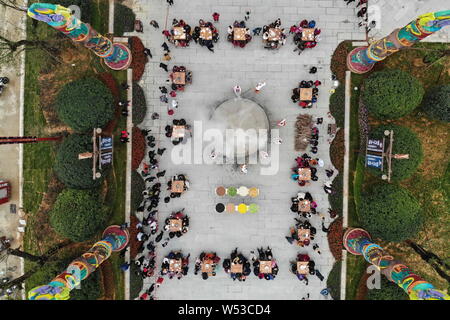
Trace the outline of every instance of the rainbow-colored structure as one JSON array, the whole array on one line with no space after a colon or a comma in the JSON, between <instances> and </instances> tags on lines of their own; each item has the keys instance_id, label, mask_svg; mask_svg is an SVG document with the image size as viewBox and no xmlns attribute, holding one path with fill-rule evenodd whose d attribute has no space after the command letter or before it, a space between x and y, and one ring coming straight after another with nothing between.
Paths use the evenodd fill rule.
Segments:
<instances>
[{"instance_id":1,"label":"rainbow-colored structure","mask_svg":"<svg viewBox=\"0 0 450 320\"><path fill-rule=\"evenodd\" d=\"M67 269L56 277L48 284L34 288L28 292L28 300L68 300L70 297L70 291L80 285L81 281L85 279L101 265L105 260L109 258L112 252L119 251L125 248L129 240L129 234L127 229L121 229L118 225L114 225L107 228L103 234L102 240L95 243L90 250L85 253L80 257L71 262Z\"/></svg>"},{"instance_id":2,"label":"rainbow-colored structure","mask_svg":"<svg viewBox=\"0 0 450 320\"><path fill-rule=\"evenodd\" d=\"M425 38L440 30L445 26L450 24L450 10L446 10L433 13L428 13L420 16L415 20L411 22L406 26L402 28L394 30L390 35L375 42L368 46L356 48L350 52L347 58L347 65L350 71L360 74L365 73L371 70L375 63L383 60L390 55L406 47L410 47Z\"/></svg>"},{"instance_id":3,"label":"rainbow-colored structure","mask_svg":"<svg viewBox=\"0 0 450 320\"><path fill-rule=\"evenodd\" d=\"M395 283L405 291L409 296L411 300L450 300L450 296L444 292L435 289L434 286L413 272L404 264L396 260L385 252L382 247L372 242L369 233L363 229L359 228L351 228L346 231L343 238L343 243L347 251L355 255L363 255L366 261L377 267L389 280Z\"/></svg>"},{"instance_id":4,"label":"rainbow-colored structure","mask_svg":"<svg viewBox=\"0 0 450 320\"><path fill-rule=\"evenodd\" d=\"M73 15L70 9L59 5L44 3L33 3L28 9L28 15L32 18L46 23L57 30L63 33L74 41L82 44L87 48L92 50L98 56L104 59L105 64L110 68L114 70L122 70L128 68L132 59L132 55L130 50L125 44L119 43L112 43L112 41L98 33L88 24L81 21Z\"/></svg>"}]
</instances>

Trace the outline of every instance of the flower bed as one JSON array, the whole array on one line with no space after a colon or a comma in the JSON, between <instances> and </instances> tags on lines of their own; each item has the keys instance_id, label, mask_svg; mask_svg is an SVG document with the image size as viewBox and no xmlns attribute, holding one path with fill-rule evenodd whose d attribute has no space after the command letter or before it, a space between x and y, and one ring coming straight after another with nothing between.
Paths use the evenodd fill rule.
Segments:
<instances>
[{"instance_id":1,"label":"flower bed","mask_svg":"<svg viewBox=\"0 0 450 320\"><path fill-rule=\"evenodd\" d=\"M139 222L139 221L135 215L131 215L130 220L130 226L128 230L129 230L130 236L129 244L130 248L130 259L134 259L136 256L141 245L142 245L142 241L138 241L137 238L137 233L139 232L136 226Z\"/></svg>"},{"instance_id":2,"label":"flower bed","mask_svg":"<svg viewBox=\"0 0 450 320\"><path fill-rule=\"evenodd\" d=\"M347 57L349 53L351 50L351 41L342 41L338 46L334 52L331 61L331 66L330 66L332 73L336 75L337 79L342 83L344 83L345 79L345 74L347 70Z\"/></svg>"},{"instance_id":3,"label":"flower bed","mask_svg":"<svg viewBox=\"0 0 450 320\"><path fill-rule=\"evenodd\" d=\"M133 127L132 136L132 170L136 170L137 169L144 158L145 154L145 149L146 145L145 138L142 133L140 129L136 127Z\"/></svg>"},{"instance_id":4,"label":"flower bed","mask_svg":"<svg viewBox=\"0 0 450 320\"><path fill-rule=\"evenodd\" d=\"M330 249L331 252L336 260L336 261L340 261L342 258L343 242L342 244L343 234L343 230L342 226L343 222L343 218L339 216L339 218L332 222L329 228L330 232L328 234L328 241Z\"/></svg>"},{"instance_id":5,"label":"flower bed","mask_svg":"<svg viewBox=\"0 0 450 320\"><path fill-rule=\"evenodd\" d=\"M131 50L133 58L130 66L133 70L133 81L140 81L145 70L145 66L148 61L148 57L144 53L145 48L142 42L139 37L134 36L129 38L129 43Z\"/></svg>"},{"instance_id":6,"label":"flower bed","mask_svg":"<svg viewBox=\"0 0 450 320\"><path fill-rule=\"evenodd\" d=\"M145 118L147 111L147 105L144 91L141 86L139 86L135 81L133 84L133 104L132 109L133 107L132 121L134 125L137 125L141 123Z\"/></svg>"}]
</instances>

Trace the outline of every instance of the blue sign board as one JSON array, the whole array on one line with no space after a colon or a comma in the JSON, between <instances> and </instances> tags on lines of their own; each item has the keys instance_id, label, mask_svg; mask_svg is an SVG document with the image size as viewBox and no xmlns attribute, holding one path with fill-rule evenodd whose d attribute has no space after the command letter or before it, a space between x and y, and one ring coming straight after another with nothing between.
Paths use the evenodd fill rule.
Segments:
<instances>
[{"instance_id":1,"label":"blue sign board","mask_svg":"<svg viewBox=\"0 0 450 320\"><path fill-rule=\"evenodd\" d=\"M366 155L366 164L369 168L370 167L381 169L382 168L383 158L382 156L370 155Z\"/></svg>"}]
</instances>

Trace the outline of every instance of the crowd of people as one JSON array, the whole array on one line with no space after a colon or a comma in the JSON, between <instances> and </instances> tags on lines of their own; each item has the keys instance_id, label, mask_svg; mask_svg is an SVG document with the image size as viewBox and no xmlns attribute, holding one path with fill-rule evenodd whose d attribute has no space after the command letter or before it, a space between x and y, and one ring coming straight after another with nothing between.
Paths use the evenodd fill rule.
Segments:
<instances>
[{"instance_id":1,"label":"crowd of people","mask_svg":"<svg viewBox=\"0 0 450 320\"><path fill-rule=\"evenodd\" d=\"M251 265L247 258L243 254L239 252L237 247L231 254L230 257L224 260L223 265L224 271L229 274L233 281L237 280L240 281L245 281L248 276L250 275L251 271Z\"/></svg>"},{"instance_id":2,"label":"crowd of people","mask_svg":"<svg viewBox=\"0 0 450 320\"><path fill-rule=\"evenodd\" d=\"M311 218L311 215L317 213L316 209L318 205L313 199L312 195L308 192L299 192L296 197L292 197L291 200L292 202L291 207L291 211L306 218Z\"/></svg>"},{"instance_id":3,"label":"crowd of people","mask_svg":"<svg viewBox=\"0 0 450 320\"><path fill-rule=\"evenodd\" d=\"M258 258L252 258L253 262L254 274L260 279L270 280L274 280L279 270L276 260L273 258L272 251L269 246L265 251L262 247L257 249L258 251ZM254 254L253 251L250 253Z\"/></svg>"},{"instance_id":4,"label":"crowd of people","mask_svg":"<svg viewBox=\"0 0 450 320\"><path fill-rule=\"evenodd\" d=\"M285 237L290 244L294 243L302 247L309 246L311 241L313 240L317 232L316 228L312 226L308 220L303 220L295 218L296 223L295 227L290 227L290 235Z\"/></svg>"},{"instance_id":5,"label":"crowd of people","mask_svg":"<svg viewBox=\"0 0 450 320\"><path fill-rule=\"evenodd\" d=\"M182 194L189 189L190 185L189 181L184 174L178 174L180 175L173 176L173 178L167 183L168 187L167 189L170 193L170 196L165 198L164 201L165 203L169 203L170 199L173 198L177 198L181 197Z\"/></svg>"},{"instance_id":6,"label":"crowd of people","mask_svg":"<svg viewBox=\"0 0 450 320\"><path fill-rule=\"evenodd\" d=\"M217 43L219 39L219 32L215 27L212 22L206 22L200 18L199 22L199 26L195 27L192 34L192 38L195 42L200 44L201 46L205 46L212 52L214 52L214 43Z\"/></svg>"},{"instance_id":7,"label":"crowd of people","mask_svg":"<svg viewBox=\"0 0 450 320\"><path fill-rule=\"evenodd\" d=\"M249 28L246 27L246 25L245 21L235 21L232 26L228 26L227 34L228 32L227 40L232 43L235 47L239 47L244 48L252 39Z\"/></svg>"},{"instance_id":8,"label":"crowd of people","mask_svg":"<svg viewBox=\"0 0 450 320\"><path fill-rule=\"evenodd\" d=\"M192 71L187 70L186 67L182 66L174 66L171 73L169 75L170 80L172 81L171 88L172 90L169 95L172 97L176 97L176 91L184 91L186 85L192 83Z\"/></svg>"},{"instance_id":9,"label":"crowd of people","mask_svg":"<svg viewBox=\"0 0 450 320\"><path fill-rule=\"evenodd\" d=\"M185 119L175 119L172 121L173 125L166 125L165 129L165 133L166 137L170 138L173 145L177 145L188 140L184 138L187 138L192 137L192 131L191 126L187 124ZM187 133L189 133L189 137L186 137Z\"/></svg>"},{"instance_id":10,"label":"crowd of people","mask_svg":"<svg viewBox=\"0 0 450 320\"><path fill-rule=\"evenodd\" d=\"M196 260L194 270L194 274L196 275L200 272L201 272L202 278L203 280L207 280L210 276L216 276L216 270L221 259L215 252L202 252Z\"/></svg>"},{"instance_id":11,"label":"crowd of people","mask_svg":"<svg viewBox=\"0 0 450 320\"><path fill-rule=\"evenodd\" d=\"M285 33L285 29L281 28L281 19L279 18L272 23L268 25L263 26L263 32L262 39L263 37L264 48L269 49L278 49L286 43L287 34Z\"/></svg>"},{"instance_id":12,"label":"crowd of people","mask_svg":"<svg viewBox=\"0 0 450 320\"><path fill-rule=\"evenodd\" d=\"M191 33L191 27L185 21L181 19L178 21L177 19L173 19L172 23L172 27L170 31L164 29L163 33L166 37L169 42L173 44L177 47L185 47L189 46L189 43L192 38Z\"/></svg>"},{"instance_id":13,"label":"crowd of people","mask_svg":"<svg viewBox=\"0 0 450 320\"><path fill-rule=\"evenodd\" d=\"M298 105L304 109L307 108L312 108L314 103L316 103L318 99L318 95L319 91L318 87L321 85L321 81L318 80L314 81L311 80L309 81L304 80L299 83L299 86L293 89L291 99L294 103L298 103Z\"/></svg>"},{"instance_id":14,"label":"crowd of people","mask_svg":"<svg viewBox=\"0 0 450 320\"><path fill-rule=\"evenodd\" d=\"M309 279L308 281L307 275L315 275L322 281L324 278L320 272L315 267L315 263L308 254L302 254L298 253L296 261L291 262L291 267L290 269L292 273L296 275L298 279L308 285Z\"/></svg>"},{"instance_id":15,"label":"crowd of people","mask_svg":"<svg viewBox=\"0 0 450 320\"><path fill-rule=\"evenodd\" d=\"M317 166L322 167L324 164L322 159L316 158L312 158L306 153L300 156L295 159L296 163L296 166L292 168L292 172L291 177L293 181L298 181L299 186L303 187L308 185L311 183L308 181L317 181L318 179L317 170Z\"/></svg>"},{"instance_id":16,"label":"crowd of people","mask_svg":"<svg viewBox=\"0 0 450 320\"><path fill-rule=\"evenodd\" d=\"M167 275L171 279L175 278L180 279L188 273L189 267L189 260L190 254L183 256L182 252L178 251L172 251L162 260L161 270L160 274L163 276Z\"/></svg>"},{"instance_id":17,"label":"crowd of people","mask_svg":"<svg viewBox=\"0 0 450 320\"><path fill-rule=\"evenodd\" d=\"M290 29L290 33L294 34L294 43L296 47L293 52L298 52L299 56L305 49L316 47L317 43L321 40L320 38L321 30L316 27L316 22L313 20L309 21L305 19L305 20L301 21L298 25L293 25Z\"/></svg>"}]
</instances>

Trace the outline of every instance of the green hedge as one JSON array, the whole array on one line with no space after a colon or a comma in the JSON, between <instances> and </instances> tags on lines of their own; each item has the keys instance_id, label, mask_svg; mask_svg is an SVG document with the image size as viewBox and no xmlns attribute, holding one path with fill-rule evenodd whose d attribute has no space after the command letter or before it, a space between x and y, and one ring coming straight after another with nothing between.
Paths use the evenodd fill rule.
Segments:
<instances>
[{"instance_id":1,"label":"green hedge","mask_svg":"<svg viewBox=\"0 0 450 320\"><path fill-rule=\"evenodd\" d=\"M368 231L374 238L380 238L387 241L399 242L415 236L422 226L423 222L423 217L421 209L418 202L409 191L397 184L380 183L372 186L363 194L359 208L359 214L362 227Z\"/></svg>"},{"instance_id":2,"label":"green hedge","mask_svg":"<svg viewBox=\"0 0 450 320\"><path fill-rule=\"evenodd\" d=\"M341 273L341 261L337 261L333 266L332 269L329 274L327 280L327 288L329 289L331 297L335 300L340 300L340 295Z\"/></svg>"},{"instance_id":3,"label":"green hedge","mask_svg":"<svg viewBox=\"0 0 450 320\"><path fill-rule=\"evenodd\" d=\"M99 171L102 175L99 179L93 180L93 174L92 169L93 163L92 159L87 159L79 160L77 156L81 153L93 151L92 136L76 134L73 134L64 139L58 150L54 167L56 173L61 182L63 182L68 188L83 189L89 189L99 186L105 175L107 169L103 166L103 170Z\"/></svg>"},{"instance_id":4,"label":"green hedge","mask_svg":"<svg viewBox=\"0 0 450 320\"><path fill-rule=\"evenodd\" d=\"M146 188L145 187L145 182L141 175L133 169L131 177L131 209L132 213L134 213L143 201L143 192Z\"/></svg>"},{"instance_id":5,"label":"green hedge","mask_svg":"<svg viewBox=\"0 0 450 320\"><path fill-rule=\"evenodd\" d=\"M369 112L377 118L383 120L400 118L408 114L416 108L421 102L424 94L424 90L421 83L415 78L408 73L400 70L388 70L373 73L365 80L364 87L362 94L362 98Z\"/></svg>"},{"instance_id":6,"label":"green hedge","mask_svg":"<svg viewBox=\"0 0 450 320\"><path fill-rule=\"evenodd\" d=\"M336 210L339 215L342 215L343 203L343 176L340 174L338 174L333 181L332 184L333 187L336 192L333 194L328 194L328 197L330 205L333 210Z\"/></svg>"},{"instance_id":7,"label":"green hedge","mask_svg":"<svg viewBox=\"0 0 450 320\"><path fill-rule=\"evenodd\" d=\"M337 127L344 128L345 116L345 87L344 85L340 85L336 90L330 97L330 104L329 106L331 115L335 118L337 126Z\"/></svg>"},{"instance_id":8,"label":"green hedge","mask_svg":"<svg viewBox=\"0 0 450 320\"><path fill-rule=\"evenodd\" d=\"M122 36L126 32L134 32L134 25L136 18L136 16L131 8L116 2L114 12L114 32L116 36Z\"/></svg>"},{"instance_id":9,"label":"green hedge","mask_svg":"<svg viewBox=\"0 0 450 320\"><path fill-rule=\"evenodd\" d=\"M400 181L408 178L412 176L422 162L423 158L423 151L421 142L415 133L408 128L391 124L387 125L381 125L374 129L370 134L371 138L383 139L385 130L394 130L394 135L393 154L409 154L409 159L392 159L392 172L391 179L394 181ZM368 168L368 171L377 176L381 176L382 174L381 170L374 168ZM384 168L387 168L387 162L384 160ZM388 144L388 139L386 139L386 144Z\"/></svg>"},{"instance_id":10,"label":"green hedge","mask_svg":"<svg viewBox=\"0 0 450 320\"><path fill-rule=\"evenodd\" d=\"M102 205L98 195L89 190L84 190L66 189L58 195L57 199L50 212L50 223L57 233L75 242L82 242L91 239L97 233L103 229L108 216L108 208Z\"/></svg>"},{"instance_id":11,"label":"green hedge","mask_svg":"<svg viewBox=\"0 0 450 320\"><path fill-rule=\"evenodd\" d=\"M380 289L369 289L367 295L367 300L389 300L393 301L398 300L409 300L408 296L403 289L402 290L399 286L388 280L387 280L385 276L381 276Z\"/></svg>"},{"instance_id":12,"label":"green hedge","mask_svg":"<svg viewBox=\"0 0 450 320\"><path fill-rule=\"evenodd\" d=\"M77 132L86 132L98 127L102 128L113 118L115 109L113 96L110 91L103 82L95 78L85 78L73 81L65 85L58 94L56 100L56 110L61 120Z\"/></svg>"},{"instance_id":13,"label":"green hedge","mask_svg":"<svg viewBox=\"0 0 450 320\"><path fill-rule=\"evenodd\" d=\"M445 85L437 86L430 89L426 94L422 103L422 108L424 111L430 118L446 122L450 122L450 84Z\"/></svg>"},{"instance_id":14,"label":"green hedge","mask_svg":"<svg viewBox=\"0 0 450 320\"><path fill-rule=\"evenodd\" d=\"M143 122L147 113L147 105L144 91L141 86L139 86L137 82L133 82L133 93L132 120L134 125L137 125Z\"/></svg>"},{"instance_id":15,"label":"green hedge","mask_svg":"<svg viewBox=\"0 0 450 320\"><path fill-rule=\"evenodd\" d=\"M140 270L138 266L133 262L132 262L130 266L130 299L134 299L139 297L139 293L140 293L143 287L143 278L135 273Z\"/></svg>"}]
</instances>

